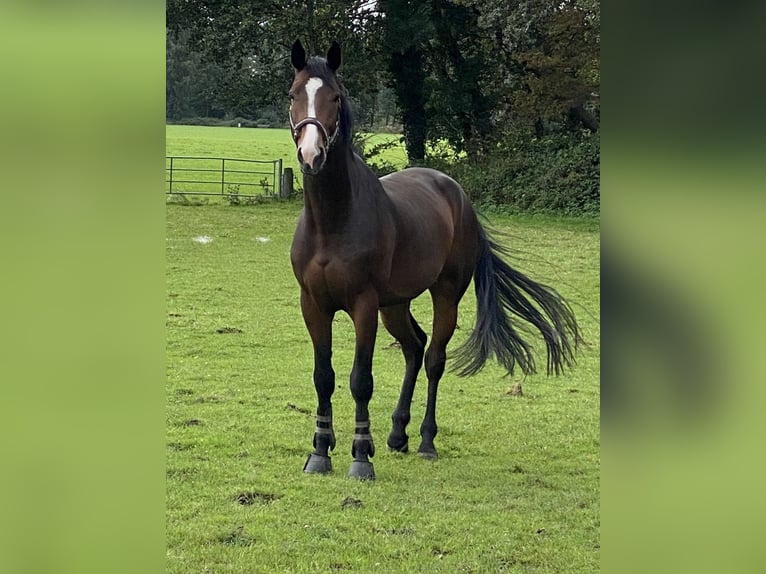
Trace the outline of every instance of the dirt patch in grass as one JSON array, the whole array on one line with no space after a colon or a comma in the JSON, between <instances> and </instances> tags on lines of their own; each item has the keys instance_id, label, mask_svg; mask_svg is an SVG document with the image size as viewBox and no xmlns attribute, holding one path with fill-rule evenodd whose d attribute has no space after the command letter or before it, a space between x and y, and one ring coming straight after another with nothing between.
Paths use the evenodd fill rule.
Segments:
<instances>
[{"instance_id":1,"label":"dirt patch in grass","mask_svg":"<svg viewBox=\"0 0 766 574\"><path fill-rule=\"evenodd\" d=\"M270 504L282 497L276 494L251 491L244 491L235 495L234 500L239 504L245 506L249 506L257 503L262 504Z\"/></svg>"},{"instance_id":2,"label":"dirt patch in grass","mask_svg":"<svg viewBox=\"0 0 766 574\"><path fill-rule=\"evenodd\" d=\"M290 403L287 403L287 407L290 409L306 415L310 416L314 414L313 412L307 409L299 407L294 404Z\"/></svg>"},{"instance_id":3,"label":"dirt patch in grass","mask_svg":"<svg viewBox=\"0 0 766 574\"><path fill-rule=\"evenodd\" d=\"M210 395L201 397L199 397L192 402L196 403L220 403L225 401L227 398L219 395Z\"/></svg>"},{"instance_id":4,"label":"dirt patch in grass","mask_svg":"<svg viewBox=\"0 0 766 574\"><path fill-rule=\"evenodd\" d=\"M244 332L241 329L234 327L225 326L220 328L216 329L216 333L221 334L235 334Z\"/></svg>"},{"instance_id":5,"label":"dirt patch in grass","mask_svg":"<svg viewBox=\"0 0 766 574\"><path fill-rule=\"evenodd\" d=\"M506 394L510 396L523 396L523 391L521 383L516 383L511 387L507 390Z\"/></svg>"},{"instance_id":6,"label":"dirt patch in grass","mask_svg":"<svg viewBox=\"0 0 766 574\"><path fill-rule=\"evenodd\" d=\"M350 497L346 497L341 503L341 508L345 509L346 508L360 508L363 506L363 502L361 500Z\"/></svg>"}]
</instances>

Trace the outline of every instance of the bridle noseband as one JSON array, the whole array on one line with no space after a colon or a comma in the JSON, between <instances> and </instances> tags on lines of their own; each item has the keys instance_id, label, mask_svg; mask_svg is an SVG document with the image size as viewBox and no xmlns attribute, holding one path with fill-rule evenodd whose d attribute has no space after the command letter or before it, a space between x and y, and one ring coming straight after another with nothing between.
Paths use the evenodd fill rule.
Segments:
<instances>
[{"instance_id":1,"label":"bridle noseband","mask_svg":"<svg viewBox=\"0 0 766 574\"><path fill-rule=\"evenodd\" d=\"M290 123L292 131L292 136L294 141L297 145L301 129L310 124L318 127L326 143L328 152L336 140L339 132L340 122L341 103L338 99L337 106L337 110L335 128L331 137L329 135L327 130L318 118L309 116L305 118L297 123L294 123L291 110L288 113Z\"/></svg>"}]
</instances>

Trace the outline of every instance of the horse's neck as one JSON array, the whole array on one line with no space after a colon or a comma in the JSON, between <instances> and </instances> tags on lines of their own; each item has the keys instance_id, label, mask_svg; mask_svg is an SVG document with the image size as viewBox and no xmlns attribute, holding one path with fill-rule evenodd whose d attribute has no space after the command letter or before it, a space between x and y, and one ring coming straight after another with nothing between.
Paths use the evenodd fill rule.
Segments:
<instances>
[{"instance_id":1,"label":"horse's neck","mask_svg":"<svg viewBox=\"0 0 766 574\"><path fill-rule=\"evenodd\" d=\"M369 177L365 170L359 170L350 148L340 147L328 155L327 163L317 175L304 175L304 201L306 214L312 222L315 229L320 233L341 233L352 217L359 217L360 211L365 211L359 202L363 200L369 200L362 191L369 183Z\"/></svg>"}]
</instances>

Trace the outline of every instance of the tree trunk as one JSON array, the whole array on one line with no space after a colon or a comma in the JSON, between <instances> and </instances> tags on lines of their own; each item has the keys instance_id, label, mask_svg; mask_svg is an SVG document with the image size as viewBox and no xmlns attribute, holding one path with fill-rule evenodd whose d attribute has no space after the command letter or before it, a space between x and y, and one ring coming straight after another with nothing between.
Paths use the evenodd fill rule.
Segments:
<instances>
[{"instance_id":1,"label":"tree trunk","mask_svg":"<svg viewBox=\"0 0 766 574\"><path fill-rule=\"evenodd\" d=\"M389 65L393 80L393 85L402 118L406 149L410 165L423 164L425 157L426 129L426 119L424 86L425 82L424 59L422 51L414 46L410 46L402 53L393 53Z\"/></svg>"}]
</instances>

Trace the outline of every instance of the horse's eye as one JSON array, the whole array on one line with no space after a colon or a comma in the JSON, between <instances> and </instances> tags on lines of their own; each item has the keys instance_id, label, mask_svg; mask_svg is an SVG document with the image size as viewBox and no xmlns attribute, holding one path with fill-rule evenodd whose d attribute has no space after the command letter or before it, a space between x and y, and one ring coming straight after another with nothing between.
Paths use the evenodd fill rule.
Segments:
<instances>
[{"instance_id":1,"label":"horse's eye","mask_svg":"<svg viewBox=\"0 0 766 574\"><path fill-rule=\"evenodd\" d=\"M292 102L294 99L294 95L292 93L288 93L287 96L288 100Z\"/></svg>"}]
</instances>

